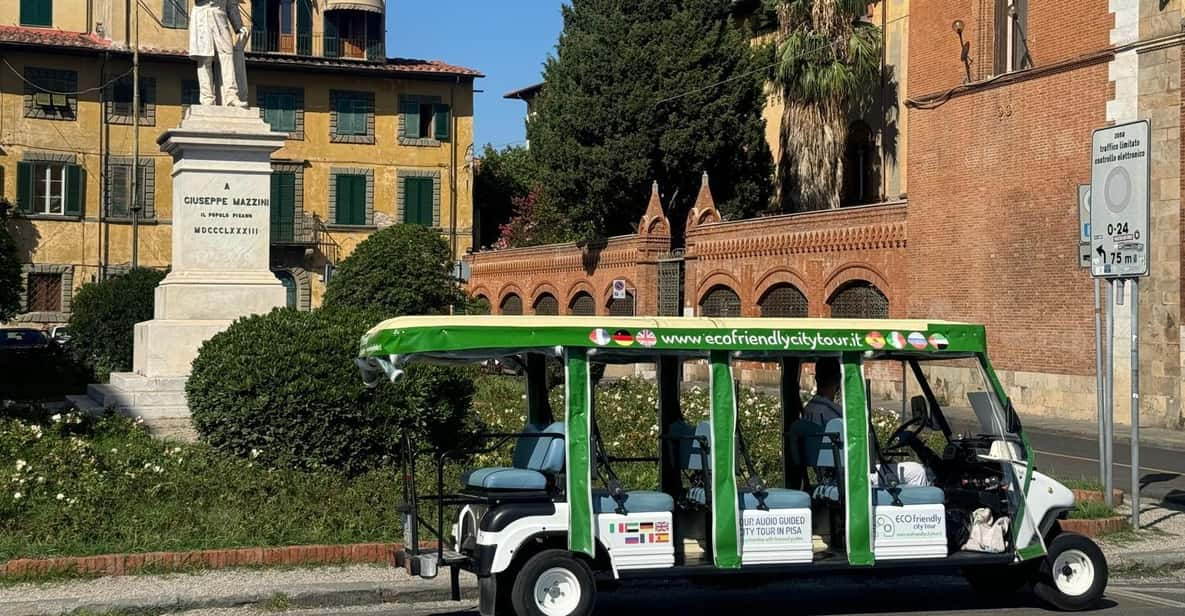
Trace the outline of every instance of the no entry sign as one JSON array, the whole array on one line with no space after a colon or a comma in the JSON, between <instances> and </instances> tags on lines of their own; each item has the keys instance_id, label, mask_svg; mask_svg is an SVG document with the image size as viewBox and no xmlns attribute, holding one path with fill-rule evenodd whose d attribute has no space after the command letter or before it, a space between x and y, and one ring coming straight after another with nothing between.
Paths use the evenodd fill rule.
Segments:
<instances>
[{"instance_id":1,"label":"no entry sign","mask_svg":"<svg viewBox=\"0 0 1185 616\"><path fill-rule=\"evenodd\" d=\"M1090 241L1092 276L1108 278L1130 278L1148 276L1149 249L1150 123L1144 120L1094 131L1092 141L1092 169L1090 199Z\"/></svg>"}]
</instances>

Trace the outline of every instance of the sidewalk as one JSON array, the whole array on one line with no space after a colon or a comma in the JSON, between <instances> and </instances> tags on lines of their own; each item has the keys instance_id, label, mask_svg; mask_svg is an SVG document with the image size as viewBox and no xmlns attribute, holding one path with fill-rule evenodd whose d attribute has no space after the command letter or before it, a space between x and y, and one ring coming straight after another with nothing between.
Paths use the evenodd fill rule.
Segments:
<instances>
[{"instance_id":1,"label":"sidewalk","mask_svg":"<svg viewBox=\"0 0 1185 616\"><path fill-rule=\"evenodd\" d=\"M253 606L270 609L311 607L422 603L449 600L449 580L447 572L430 581L411 577L401 570L385 566L352 565L301 569L243 569L160 575L126 576L17 585L0 587L0 616L47 616L79 611L96 614L115 612L155 613ZM476 580L467 574L462 576L462 597L476 598Z\"/></svg>"},{"instance_id":2,"label":"sidewalk","mask_svg":"<svg viewBox=\"0 0 1185 616\"><path fill-rule=\"evenodd\" d=\"M1130 571L1136 573L1152 571L1170 570L1180 574L1185 572L1185 508L1173 506L1166 507L1151 499L1143 499L1140 517L1141 531L1127 531L1103 537L1100 543L1112 571L1118 573ZM1131 510L1129 505L1125 504L1115 508L1118 514L1130 516Z\"/></svg>"}]
</instances>

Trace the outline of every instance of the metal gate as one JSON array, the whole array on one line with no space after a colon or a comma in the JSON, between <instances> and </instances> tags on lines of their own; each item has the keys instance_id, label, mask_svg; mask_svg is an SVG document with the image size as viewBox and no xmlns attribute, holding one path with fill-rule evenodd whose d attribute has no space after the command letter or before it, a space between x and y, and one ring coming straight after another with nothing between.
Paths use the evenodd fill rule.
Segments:
<instances>
[{"instance_id":1,"label":"metal gate","mask_svg":"<svg viewBox=\"0 0 1185 616\"><path fill-rule=\"evenodd\" d=\"M681 248L670 252L658 260L658 316L681 316L683 311L684 279L684 252Z\"/></svg>"}]
</instances>

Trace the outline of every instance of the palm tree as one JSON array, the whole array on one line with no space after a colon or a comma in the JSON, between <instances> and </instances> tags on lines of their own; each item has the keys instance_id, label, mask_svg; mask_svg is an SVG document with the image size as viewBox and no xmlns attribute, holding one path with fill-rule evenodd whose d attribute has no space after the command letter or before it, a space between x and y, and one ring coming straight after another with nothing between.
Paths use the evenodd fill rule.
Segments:
<instances>
[{"instance_id":1,"label":"palm tree","mask_svg":"<svg viewBox=\"0 0 1185 616\"><path fill-rule=\"evenodd\" d=\"M862 112L872 100L880 75L881 32L877 27L861 19L867 12L868 0L766 0L778 17L778 40L774 84L785 105L779 137L781 147L777 168L776 204L784 210L797 211L838 208L843 184L843 156L847 139L849 117Z\"/></svg>"}]
</instances>

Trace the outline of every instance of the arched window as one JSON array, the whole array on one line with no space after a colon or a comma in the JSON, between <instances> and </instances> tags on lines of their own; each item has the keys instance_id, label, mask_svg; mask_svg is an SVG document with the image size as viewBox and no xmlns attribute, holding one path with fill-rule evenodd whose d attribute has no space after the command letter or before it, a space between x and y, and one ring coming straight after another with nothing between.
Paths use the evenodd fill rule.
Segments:
<instances>
[{"instance_id":1,"label":"arched window","mask_svg":"<svg viewBox=\"0 0 1185 616\"><path fill-rule=\"evenodd\" d=\"M802 318L808 315L808 301L804 294L791 284L778 284L768 290L759 302L762 317Z\"/></svg>"},{"instance_id":2,"label":"arched window","mask_svg":"<svg viewBox=\"0 0 1185 616\"><path fill-rule=\"evenodd\" d=\"M835 292L829 302L832 318L888 318L889 306L886 296L874 285L865 281L855 281L844 286Z\"/></svg>"},{"instance_id":3,"label":"arched window","mask_svg":"<svg viewBox=\"0 0 1185 616\"><path fill-rule=\"evenodd\" d=\"M501 315L523 315L523 306L521 298L517 294L511 293L503 298L500 308Z\"/></svg>"},{"instance_id":4,"label":"arched window","mask_svg":"<svg viewBox=\"0 0 1185 616\"><path fill-rule=\"evenodd\" d=\"M626 298L610 299L608 310L610 316L635 316L635 302L633 293L626 292Z\"/></svg>"},{"instance_id":5,"label":"arched window","mask_svg":"<svg viewBox=\"0 0 1185 616\"><path fill-rule=\"evenodd\" d=\"M569 308L569 313L574 316L593 316L596 314L595 301L591 295L585 292L579 292L573 299Z\"/></svg>"},{"instance_id":6,"label":"arched window","mask_svg":"<svg viewBox=\"0 0 1185 616\"><path fill-rule=\"evenodd\" d=\"M548 293L544 293L538 297L535 303L534 310L536 315L554 316L559 314L559 307L558 302L554 296Z\"/></svg>"},{"instance_id":7,"label":"arched window","mask_svg":"<svg viewBox=\"0 0 1185 616\"><path fill-rule=\"evenodd\" d=\"M295 278L291 272L287 270L275 270L273 273L283 286L286 293L286 306L294 309L298 307L297 296L298 286Z\"/></svg>"},{"instance_id":8,"label":"arched window","mask_svg":"<svg viewBox=\"0 0 1185 616\"><path fill-rule=\"evenodd\" d=\"M700 306L700 315L708 317L739 317L741 313L740 298L730 287L719 285L710 290L704 297Z\"/></svg>"},{"instance_id":9,"label":"arched window","mask_svg":"<svg viewBox=\"0 0 1185 616\"><path fill-rule=\"evenodd\" d=\"M862 121L856 121L849 128L844 157L844 167L842 205L858 205L876 202L879 198L879 186L877 168L879 163L874 135L868 124Z\"/></svg>"},{"instance_id":10,"label":"arched window","mask_svg":"<svg viewBox=\"0 0 1185 616\"><path fill-rule=\"evenodd\" d=\"M488 298L484 295L478 294L474 298L470 305L469 313L477 315L489 315L491 312L491 304Z\"/></svg>"}]
</instances>

